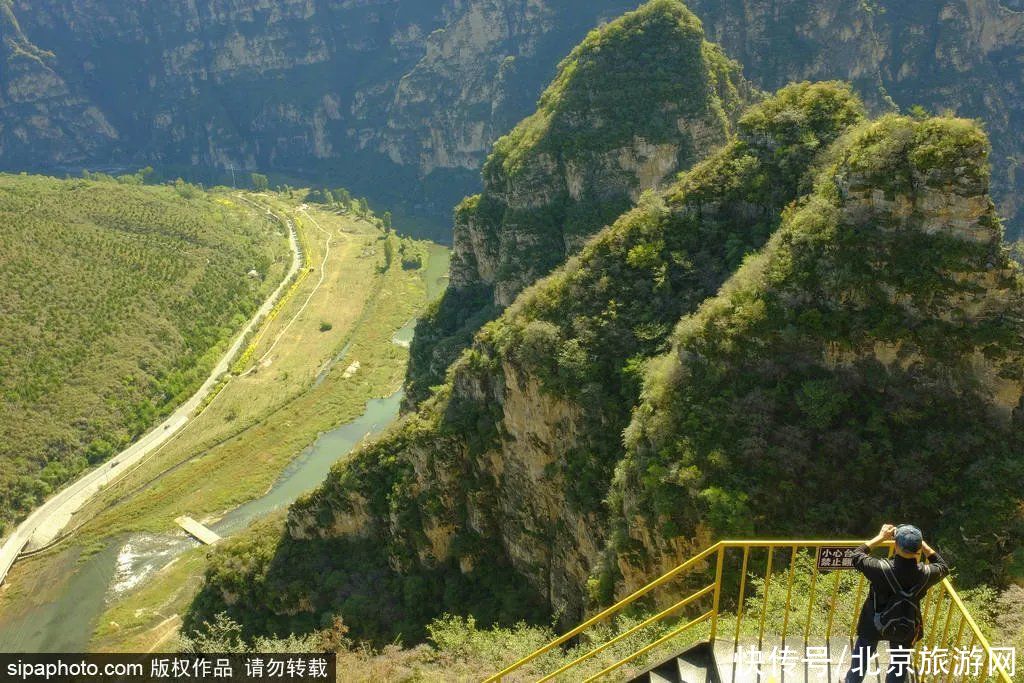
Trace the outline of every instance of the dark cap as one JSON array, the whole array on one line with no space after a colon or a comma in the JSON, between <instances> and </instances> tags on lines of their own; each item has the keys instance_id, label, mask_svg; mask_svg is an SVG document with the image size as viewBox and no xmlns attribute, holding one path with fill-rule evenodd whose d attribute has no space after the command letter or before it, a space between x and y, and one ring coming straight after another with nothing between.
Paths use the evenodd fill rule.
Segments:
<instances>
[{"instance_id":1,"label":"dark cap","mask_svg":"<svg viewBox=\"0 0 1024 683\"><path fill-rule=\"evenodd\" d=\"M898 526L893 536L897 547L905 552L911 553L915 553L921 550L923 539L921 530L915 526L909 524Z\"/></svg>"}]
</instances>

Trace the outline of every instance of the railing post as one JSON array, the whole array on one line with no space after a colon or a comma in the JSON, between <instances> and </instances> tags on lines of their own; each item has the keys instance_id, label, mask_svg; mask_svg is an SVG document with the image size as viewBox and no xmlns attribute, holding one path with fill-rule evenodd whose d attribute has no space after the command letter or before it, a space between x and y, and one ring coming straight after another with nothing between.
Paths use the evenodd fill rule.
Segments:
<instances>
[{"instance_id":1,"label":"railing post","mask_svg":"<svg viewBox=\"0 0 1024 683\"><path fill-rule=\"evenodd\" d=\"M763 590L762 608L760 618L758 636L758 650L761 650L763 643L764 631L767 613L768 611L770 582L772 577L772 572L774 552L774 543L768 546L767 562Z\"/></svg>"},{"instance_id":2,"label":"railing post","mask_svg":"<svg viewBox=\"0 0 1024 683\"><path fill-rule=\"evenodd\" d=\"M959 648L962 639L966 624L966 618L964 614L960 612L960 623L955 637L951 644L951 645L955 644ZM950 683L955 669L952 665L947 669L947 674L944 683Z\"/></svg>"},{"instance_id":3,"label":"railing post","mask_svg":"<svg viewBox=\"0 0 1024 683\"><path fill-rule=\"evenodd\" d=\"M741 572L741 577L739 593L733 649L734 654L737 651L739 640L744 609L745 592L750 551L749 545L744 545L744 549Z\"/></svg>"},{"instance_id":4,"label":"railing post","mask_svg":"<svg viewBox=\"0 0 1024 683\"><path fill-rule=\"evenodd\" d=\"M803 641L806 654L809 641L813 613L813 609L815 605L816 597L817 584L819 572L816 560L812 568L812 576L809 591L807 615L805 624Z\"/></svg>"},{"instance_id":5,"label":"railing post","mask_svg":"<svg viewBox=\"0 0 1024 683\"><path fill-rule=\"evenodd\" d=\"M722 584L723 567L725 548L725 544L720 544L719 547L716 568L715 586L713 602L711 622L710 641L713 646L717 632L717 625Z\"/></svg>"},{"instance_id":6,"label":"railing post","mask_svg":"<svg viewBox=\"0 0 1024 683\"><path fill-rule=\"evenodd\" d=\"M794 581L798 546L794 545L791 549L791 560L788 574L786 600L782 629L781 639L782 647L785 648L791 604L792 594L792 589Z\"/></svg>"}]
</instances>

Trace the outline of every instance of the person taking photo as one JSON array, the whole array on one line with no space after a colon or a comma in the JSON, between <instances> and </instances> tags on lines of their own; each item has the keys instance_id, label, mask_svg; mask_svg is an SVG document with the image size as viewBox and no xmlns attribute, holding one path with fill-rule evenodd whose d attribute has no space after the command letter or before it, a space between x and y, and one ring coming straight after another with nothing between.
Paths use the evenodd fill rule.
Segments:
<instances>
[{"instance_id":1,"label":"person taking photo","mask_svg":"<svg viewBox=\"0 0 1024 683\"><path fill-rule=\"evenodd\" d=\"M913 672L912 648L922 635L923 625L920 605L928 590L949 574L949 566L936 551L925 542L919 528L909 524L897 526L885 523L876 536L856 549L853 564L870 582L870 590L860 613L857 629L857 641L852 654L852 664L844 683L861 683L868 672L868 663L877 651L878 641L888 640L891 661L887 671L886 683L901 683L910 679ZM872 549L888 541L894 541L894 556L890 559L875 558L870 554ZM922 556L927 559L927 564L922 562Z\"/></svg>"}]
</instances>

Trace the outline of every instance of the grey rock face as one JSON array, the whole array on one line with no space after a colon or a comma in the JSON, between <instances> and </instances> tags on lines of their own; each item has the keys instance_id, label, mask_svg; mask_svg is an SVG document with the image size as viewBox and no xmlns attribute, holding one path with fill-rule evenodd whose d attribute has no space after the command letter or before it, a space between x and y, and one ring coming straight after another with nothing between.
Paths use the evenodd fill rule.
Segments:
<instances>
[{"instance_id":1,"label":"grey rock face","mask_svg":"<svg viewBox=\"0 0 1024 683\"><path fill-rule=\"evenodd\" d=\"M635 0L198 0L186 3L116 2L109 0L13 0L0 10L4 61L0 107L0 167L11 170L153 165L209 179L226 180L226 168L267 170L288 177L329 179L403 210L438 220L437 237L449 238L451 205L477 188L477 172L495 140L531 111L560 59L593 27L636 6ZM1013 237L1022 233L1018 213L1024 191L1024 67L1024 13L1018 3L994 0L945 0L931 3L785 0L690 0L689 6L702 20L709 37L747 67L747 76L768 91L793 80L850 79L875 110L917 105L983 119L993 140L994 195Z\"/></svg>"}]
</instances>

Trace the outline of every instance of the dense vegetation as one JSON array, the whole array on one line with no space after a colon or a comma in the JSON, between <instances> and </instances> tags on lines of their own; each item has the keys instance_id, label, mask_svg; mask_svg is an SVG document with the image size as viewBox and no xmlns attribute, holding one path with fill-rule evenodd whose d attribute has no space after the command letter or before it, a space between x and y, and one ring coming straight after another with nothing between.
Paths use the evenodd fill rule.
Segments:
<instances>
[{"instance_id":1,"label":"dense vegetation","mask_svg":"<svg viewBox=\"0 0 1024 683\"><path fill-rule=\"evenodd\" d=\"M78 181L36 176L0 175L0 305L4 322L0 329L0 519L4 524L26 513L48 494L91 465L104 461L148 429L202 383L229 339L282 278L291 257L280 226L229 200L181 182L173 186L143 186L144 173L113 179L96 173Z\"/></svg>"},{"instance_id":2,"label":"dense vegetation","mask_svg":"<svg viewBox=\"0 0 1024 683\"><path fill-rule=\"evenodd\" d=\"M426 398L481 324L497 315L522 289L563 262L591 235L631 207L641 191L659 185L675 171L686 169L725 142L738 111L752 97L735 63L705 39L699 20L677 0L655 0L592 33L561 63L557 76L540 98L537 111L496 142L482 172L484 192L465 200L456 208L451 288L417 327L406 389L409 407ZM640 170L647 164L666 164L659 172Z\"/></svg>"},{"instance_id":3,"label":"dense vegetation","mask_svg":"<svg viewBox=\"0 0 1024 683\"><path fill-rule=\"evenodd\" d=\"M644 358L665 350L673 324L717 289L750 250L760 247L778 224L783 208L796 197L814 156L864 115L860 104L848 87L837 83L792 85L746 113L739 123L739 137L712 158L700 164L657 197L653 194L592 240L566 266L528 290L499 319L484 328L437 397L383 439L365 449L352 463L339 467L319 492L293 510L294 525L317 535L340 517L367 513L383 543L372 544L377 570L370 571L366 552L358 559L337 550L338 539L309 542L304 531L282 537L277 556L321 555L321 547L335 548L329 561L339 576L348 576L352 588L340 592L321 579L327 572L280 560L265 575L248 560L225 560L219 571L210 573L202 605L206 617L218 610L217 591L231 593L257 575L261 592L282 595L286 585L302 586L302 598L286 598L314 607L309 614L272 620L277 632L328 620L350 597L373 584L375 608L348 620L357 635L383 636L381 620L389 628L403 624L375 603L428 604L435 614L442 609L513 618L520 589L508 581L509 569L494 541L497 519L467 520L468 499L500 499L497 483L471 463L497 449L502 427L500 364L507 363L540 380L546 392L571 399L586 407L585 430L557 462L567 506L603 518L602 502L623 449L619 438L638 399ZM419 590L428 581L459 581L458 572L441 557L439 567L419 551L437 516L457 530L453 544L459 555L478 558L474 575L495 583L491 595L470 602ZM371 576L387 569L389 557L410 579L387 599ZM234 605L231 614L248 625L267 622L274 608L250 612L256 602L244 600ZM427 482L419 480L408 454L414 452L429 459ZM453 385L483 386L490 400L462 395ZM368 509L350 507L349 496L356 495ZM445 486L456 471L459 485ZM537 542L550 545L553 531ZM375 520L397 519L377 527Z\"/></svg>"},{"instance_id":4,"label":"dense vegetation","mask_svg":"<svg viewBox=\"0 0 1024 683\"><path fill-rule=\"evenodd\" d=\"M230 546L207 577L192 624L226 609L252 633L320 628L353 609L352 632L379 639L397 628L421 636L416 620L449 609L508 621L531 595L566 620L649 579L719 534L859 535L887 519L913 519L952 558L965 582L1004 583L1024 573L1021 512L1024 361L1024 299L1019 270L1009 259L988 190L988 140L976 123L950 117L884 117L865 122L862 104L846 84L802 82L747 108L723 146L586 241L574 258L524 291L501 314L501 277L537 275L513 257L565 239L568 213L557 214L553 226L508 209L508 191L468 199L459 209L458 229L474 231L456 266L484 273L479 259L496 256L495 280L466 278L419 328L429 344L459 355L431 396L382 438L334 469L323 486L291 507L286 532L258 553ZM542 117L516 129L531 145L492 156L488 172L522 174L549 125ZM544 176L541 163L530 197L562 196L561 175ZM647 6L672 17L676 3L658 1ZM602 169L600 154L587 158L583 175ZM486 591L448 591L470 580ZM554 231L536 239L519 225ZM463 306L459 296L471 296L480 308ZM499 315L475 334L469 327Z\"/></svg>"},{"instance_id":5,"label":"dense vegetation","mask_svg":"<svg viewBox=\"0 0 1024 683\"><path fill-rule=\"evenodd\" d=\"M725 534L854 534L876 522L877 513L918 521L954 559L965 581L1002 580L1021 572L1019 492L1024 482L1019 461L1022 290L986 194L984 134L965 120L888 117L860 125L861 107L848 88L835 84L790 86L743 116L738 139L658 197L651 196L594 239L567 266L528 290L499 320L486 326L435 397L383 439L334 472L321 489L292 508L288 532L262 565L228 555L209 576L200 614L213 615L240 586L277 596L271 603L232 602L231 614L259 632L311 628L351 609L355 634L380 638L384 606L430 604L429 612L471 610L505 621L515 616L516 595L558 573L556 553L579 552L571 519L589 519L610 544L587 597L604 602L622 585L621 567L647 577L683 542ZM545 396L580 406L585 420L572 439L547 444L557 457L536 482L519 479L514 452L534 447L508 440L505 385L538 380ZM516 565L516 582L509 581L508 551L497 540L509 536L533 541L536 565ZM441 587L469 580L491 587L468 600ZM546 519L530 495L559 496L563 509ZM671 352L649 365L646 360L665 349L672 320L681 316ZM616 437L636 404L639 408L624 451ZM742 259L743 264L717 296L701 303ZM373 584L373 610L355 609L368 598L360 593ZM388 614L383 625L414 625ZM772 233L762 253L743 259Z\"/></svg>"},{"instance_id":6,"label":"dense vegetation","mask_svg":"<svg viewBox=\"0 0 1024 683\"><path fill-rule=\"evenodd\" d=\"M581 439L559 458L569 503L590 512L600 512L614 466L622 456L621 434L638 399L645 359L664 350L674 324L715 292L748 253L761 247L777 227L783 208L798 196L814 157L863 115L862 105L847 85L838 83L792 85L750 109L739 121L737 138L722 151L700 164L660 195L648 195L638 206L590 242L576 259L523 294L507 313L479 334L473 351L493 361L508 363L539 379L545 391L580 405L587 415Z\"/></svg>"},{"instance_id":7,"label":"dense vegetation","mask_svg":"<svg viewBox=\"0 0 1024 683\"><path fill-rule=\"evenodd\" d=\"M522 178L521 174L537 169L536 159L548 154L563 161L589 159L596 162L601 152L631 144L639 134L650 144L679 140L680 119L717 119L720 131L728 127L727 118L742 101L737 64L726 57L716 45L706 42L700 21L679 0L652 0L617 20L590 33L561 63L558 74L541 96L535 113L523 120L508 134L497 141L483 169L484 180L503 186ZM689 136L679 156L692 160L702 143ZM616 183L591 186L594 191L620 191ZM598 172L599 168L582 168L584 174ZM575 216L567 216L570 231Z\"/></svg>"},{"instance_id":8,"label":"dense vegetation","mask_svg":"<svg viewBox=\"0 0 1024 683\"><path fill-rule=\"evenodd\" d=\"M426 625L446 611L466 615L488 624L543 620L546 613L543 599L504 561L462 572L453 560L431 569L412 572L399 570L389 562L389 549L374 538L358 539L335 538L295 539L273 520L258 525L212 554L205 581L217 591L203 590L193 604L184 626L185 632L200 631L221 612L240 622L245 638L274 634L303 634L330 627L341 613L357 638L383 645L399 638L418 643L427 635ZM224 593L233 596L228 604L223 599ZM499 557L495 546L488 555ZM296 611L294 604L305 606Z\"/></svg>"},{"instance_id":9,"label":"dense vegetation","mask_svg":"<svg viewBox=\"0 0 1024 683\"><path fill-rule=\"evenodd\" d=\"M391 643L375 648L354 638L345 621L339 618L328 626L300 636L274 637L247 637L244 627L222 612L181 640L178 647L185 652L336 652L346 681L428 681L481 680L530 654L554 638L557 628L520 623L507 627L484 627L473 617L443 615L426 625L426 643L411 648L407 643ZM831 594L832 579L818 581L813 588L807 556L796 564L789 600L783 582L777 581L767 595L763 576L751 571L740 632L744 647L749 647L757 636L759 620L750 616L765 613L764 627L768 642L774 642L787 623L790 636L796 624L802 629L810 612L809 631L812 645L828 631L830 605L836 604L832 633L847 633L858 603L856 575L842 572L832 603ZM961 591L961 597L990 642L1002 647L1016 646L1018 653L1024 645L1024 589L1014 587L999 595L987 586ZM612 622L601 622L563 649L559 647L535 660L518 673L523 679L534 680L555 670L651 617L657 610L649 602L629 607ZM682 623L674 616L647 627L608 648L573 672L577 681L623 658ZM707 625L698 627L627 666L623 674L659 661L690 643L707 636ZM736 605L723 605L719 621L719 634L735 634ZM959 617L954 617L949 637L955 634ZM697 605L689 616L693 617L707 605ZM1020 667L1015 681L1024 681ZM777 577L787 569L779 563ZM848 654L833 652L835 659Z\"/></svg>"},{"instance_id":10,"label":"dense vegetation","mask_svg":"<svg viewBox=\"0 0 1024 683\"><path fill-rule=\"evenodd\" d=\"M611 506L619 516L616 551L633 552L632 528L650 525L658 539L690 534L700 524L716 535L830 533L870 528L882 509L894 518L916 520L945 548L967 580L998 580L1024 575L1023 453L1024 285L1002 242L1001 229L987 194L987 139L975 123L952 118L914 119L889 116L859 127L832 153L833 161L820 173L813 193L791 209L763 253L747 261L721 292L679 323L670 353L652 365L645 381L645 398L627 435L628 457L620 467Z\"/></svg>"}]
</instances>

